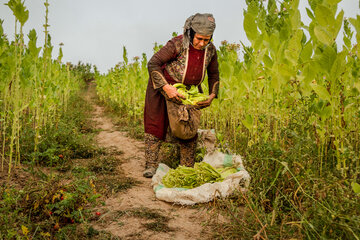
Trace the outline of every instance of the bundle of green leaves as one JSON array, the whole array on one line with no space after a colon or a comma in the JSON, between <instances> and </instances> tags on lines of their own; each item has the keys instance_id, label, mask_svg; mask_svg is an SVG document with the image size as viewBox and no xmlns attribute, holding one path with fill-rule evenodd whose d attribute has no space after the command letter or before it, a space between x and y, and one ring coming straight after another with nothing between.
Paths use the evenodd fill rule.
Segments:
<instances>
[{"instance_id":1,"label":"bundle of green leaves","mask_svg":"<svg viewBox=\"0 0 360 240\"><path fill-rule=\"evenodd\" d=\"M182 166L181 165L175 169L170 169L167 174L163 177L162 181L165 187L170 188L176 188L174 187L182 188L186 188L191 189L202 185L206 183L210 183L219 182L223 181L225 177L238 171L234 168L223 168L218 171L209 164L205 162L201 162L199 163L195 163L194 168L190 167Z\"/></svg>"},{"instance_id":2,"label":"bundle of green leaves","mask_svg":"<svg viewBox=\"0 0 360 240\"><path fill-rule=\"evenodd\" d=\"M190 89L187 89L186 85L185 85L181 83L177 83L173 85L176 89L177 87L177 91L185 97L185 99L181 99L182 103L186 105L196 105L198 102L205 101L209 98L204 94L200 93L196 85L191 85Z\"/></svg>"}]
</instances>

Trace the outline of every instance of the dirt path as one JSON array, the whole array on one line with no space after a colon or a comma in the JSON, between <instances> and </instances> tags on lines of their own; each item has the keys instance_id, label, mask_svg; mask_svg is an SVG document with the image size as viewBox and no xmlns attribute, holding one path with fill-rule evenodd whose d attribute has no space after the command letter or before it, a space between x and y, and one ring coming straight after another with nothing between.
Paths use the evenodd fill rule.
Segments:
<instances>
[{"instance_id":1,"label":"dirt path","mask_svg":"<svg viewBox=\"0 0 360 240\"><path fill-rule=\"evenodd\" d=\"M94 91L94 87L90 87L89 93L87 97L94 107L93 119L97 128L101 130L95 139L100 147L110 148L123 153L120 157L122 162L121 167L124 171L126 176L134 179L140 183L124 192L121 192L105 200L105 204L101 210L106 213L102 215L94 226L97 230L104 230L121 239L148 239L152 240L163 239L206 239L210 237L204 224L207 220L208 214L204 211L198 208L173 205L156 199L151 184L151 179L147 179L142 176L145 163L144 154L144 146L143 142L127 137L126 132L117 131L110 118L104 115L104 110L101 106L97 105L93 99L95 95ZM165 225L153 220L157 218L163 219L163 216L168 217Z\"/></svg>"}]
</instances>

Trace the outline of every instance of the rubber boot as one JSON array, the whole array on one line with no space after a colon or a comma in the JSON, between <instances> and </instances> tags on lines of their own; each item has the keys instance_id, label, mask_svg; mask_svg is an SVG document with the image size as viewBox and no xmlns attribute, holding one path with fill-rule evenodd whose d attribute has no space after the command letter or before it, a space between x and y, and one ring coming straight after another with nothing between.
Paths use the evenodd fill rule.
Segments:
<instances>
[{"instance_id":1,"label":"rubber boot","mask_svg":"<svg viewBox=\"0 0 360 240\"><path fill-rule=\"evenodd\" d=\"M147 178L151 178L155 173L158 166L159 161L158 158L161 144L161 140L151 134L145 133L144 137L145 141L145 171L143 172L143 176Z\"/></svg>"},{"instance_id":2,"label":"rubber boot","mask_svg":"<svg viewBox=\"0 0 360 240\"><path fill-rule=\"evenodd\" d=\"M193 167L195 162L195 156L197 144L197 137L196 135L193 139L185 141L182 141L179 143L180 147L180 165L186 166L189 167Z\"/></svg>"}]
</instances>

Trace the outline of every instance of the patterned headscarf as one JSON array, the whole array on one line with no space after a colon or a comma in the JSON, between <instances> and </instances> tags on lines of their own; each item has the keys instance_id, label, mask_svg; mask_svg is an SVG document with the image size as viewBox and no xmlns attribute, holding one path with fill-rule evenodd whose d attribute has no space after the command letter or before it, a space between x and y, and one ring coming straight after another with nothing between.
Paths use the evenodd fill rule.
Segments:
<instances>
[{"instance_id":1,"label":"patterned headscarf","mask_svg":"<svg viewBox=\"0 0 360 240\"><path fill-rule=\"evenodd\" d=\"M184 26L183 39L183 46L184 48L188 48L190 43L191 38L190 35L190 29L193 29L195 33L206 36L212 36L216 26L215 21L215 20L212 14L207 13L203 14L197 13L196 14L189 17L186 21Z\"/></svg>"}]
</instances>

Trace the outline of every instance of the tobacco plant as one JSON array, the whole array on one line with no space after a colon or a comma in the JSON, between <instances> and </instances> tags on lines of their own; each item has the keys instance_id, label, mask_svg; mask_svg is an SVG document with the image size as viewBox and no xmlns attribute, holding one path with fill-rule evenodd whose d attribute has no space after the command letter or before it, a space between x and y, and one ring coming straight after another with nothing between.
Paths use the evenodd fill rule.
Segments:
<instances>
[{"instance_id":1,"label":"tobacco plant","mask_svg":"<svg viewBox=\"0 0 360 240\"><path fill-rule=\"evenodd\" d=\"M21 145L20 138L24 129L30 128L35 131L34 140L34 152L38 151L37 146L41 143L42 139L40 132L48 126L52 125L56 125L62 112L66 110L69 97L80 88L80 82L77 76L69 70L69 66L61 62L62 54L61 47L59 56L57 60L52 60L52 51L51 38L49 33L48 14L48 0L44 3L46 11L44 29L45 27L45 42L43 47L37 47L37 40L38 37L35 30L31 30L27 36L29 41L25 44L26 39L23 32L23 28L29 16L29 12L26 8L24 1L16 0L11 0L6 4L13 13L15 20L14 24L15 30L14 40L11 42L3 31L2 24L0 20L0 74L1 78L0 83L0 103L1 159L1 170L3 171L6 165L8 166L8 173L10 174L14 166L19 166L21 161ZM36 163L37 159L33 158L33 163Z\"/></svg>"}]
</instances>

